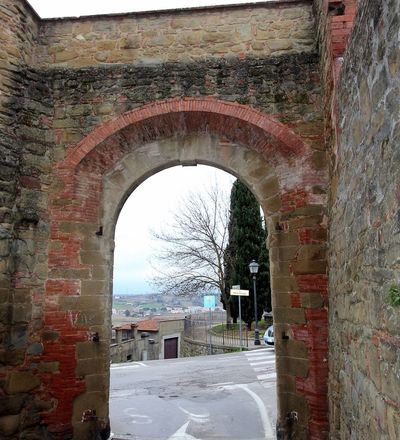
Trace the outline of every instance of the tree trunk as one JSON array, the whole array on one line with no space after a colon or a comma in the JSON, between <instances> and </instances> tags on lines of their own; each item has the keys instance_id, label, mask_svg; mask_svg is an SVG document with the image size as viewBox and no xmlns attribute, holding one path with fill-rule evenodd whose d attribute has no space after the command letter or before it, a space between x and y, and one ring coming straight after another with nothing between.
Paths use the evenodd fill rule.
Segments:
<instances>
[{"instance_id":1,"label":"tree trunk","mask_svg":"<svg viewBox=\"0 0 400 440\"><path fill-rule=\"evenodd\" d=\"M231 305L229 301L226 301L226 323L228 327L232 322L231 309Z\"/></svg>"}]
</instances>

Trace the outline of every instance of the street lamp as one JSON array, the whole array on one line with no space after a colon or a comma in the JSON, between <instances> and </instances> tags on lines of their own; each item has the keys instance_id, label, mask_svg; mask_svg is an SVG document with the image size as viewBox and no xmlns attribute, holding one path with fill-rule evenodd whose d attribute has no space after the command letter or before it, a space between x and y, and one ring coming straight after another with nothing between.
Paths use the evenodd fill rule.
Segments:
<instances>
[{"instance_id":1,"label":"street lamp","mask_svg":"<svg viewBox=\"0 0 400 440\"><path fill-rule=\"evenodd\" d=\"M256 345L260 345L259 331L258 326L257 307L256 286L256 276L258 272L259 266L259 264L254 260L253 259L249 265L249 269L251 274L253 278L253 287L254 303L255 325L255 337L254 344Z\"/></svg>"}]
</instances>

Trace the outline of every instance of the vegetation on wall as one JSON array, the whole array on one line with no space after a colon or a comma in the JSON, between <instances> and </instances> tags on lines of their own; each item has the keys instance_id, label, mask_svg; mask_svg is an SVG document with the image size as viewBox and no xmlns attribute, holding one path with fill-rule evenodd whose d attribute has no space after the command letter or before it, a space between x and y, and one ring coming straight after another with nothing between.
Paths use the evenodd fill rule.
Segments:
<instances>
[{"instance_id":1,"label":"vegetation on wall","mask_svg":"<svg viewBox=\"0 0 400 440\"><path fill-rule=\"evenodd\" d=\"M396 307L400 306L400 290L399 286L395 285L393 285L389 288L388 293L386 298L386 302L390 305L394 307Z\"/></svg>"}]
</instances>

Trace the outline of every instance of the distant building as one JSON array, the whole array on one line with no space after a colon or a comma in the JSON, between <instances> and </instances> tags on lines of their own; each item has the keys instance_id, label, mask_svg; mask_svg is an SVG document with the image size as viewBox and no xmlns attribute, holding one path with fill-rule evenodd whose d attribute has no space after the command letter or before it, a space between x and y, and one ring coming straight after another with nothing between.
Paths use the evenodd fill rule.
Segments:
<instances>
[{"instance_id":1,"label":"distant building","mask_svg":"<svg viewBox=\"0 0 400 440\"><path fill-rule=\"evenodd\" d=\"M159 318L157 319L149 319L137 322L120 325L112 328L112 341L110 349L111 355L111 360L113 363L130 361L151 360L174 358L180 357L182 339L182 335L184 330L184 318Z\"/></svg>"}]
</instances>

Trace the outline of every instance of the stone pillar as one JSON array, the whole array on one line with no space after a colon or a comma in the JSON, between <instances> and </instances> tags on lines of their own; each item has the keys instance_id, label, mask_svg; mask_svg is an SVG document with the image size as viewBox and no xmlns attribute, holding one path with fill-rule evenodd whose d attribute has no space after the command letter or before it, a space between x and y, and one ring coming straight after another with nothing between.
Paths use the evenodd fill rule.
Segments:
<instances>
[{"instance_id":1,"label":"stone pillar","mask_svg":"<svg viewBox=\"0 0 400 440\"><path fill-rule=\"evenodd\" d=\"M0 7L0 156L0 198L2 202L0 209L0 343L0 382L4 387L0 394L0 438L35 431L39 437L42 431L40 427L33 428L34 421L44 408L38 400L34 402L33 394L41 384L37 369L29 369L29 360L41 353L43 345L32 335L41 325L39 303L36 309L34 301L42 302L40 290L32 289L44 281L37 281L44 272L33 274L33 268L38 262L39 257L35 240L41 240L41 230L38 234L37 226L39 222L37 189L41 186L38 176L33 170L39 171L41 165L25 167L24 155L35 158L35 148L42 148L43 133L35 122L41 106L40 87L36 87L35 83L41 83L44 79L35 74L31 68L38 29L38 19L27 3L19 0L2 0ZM44 368L56 369L56 364Z\"/></svg>"},{"instance_id":2,"label":"stone pillar","mask_svg":"<svg viewBox=\"0 0 400 440\"><path fill-rule=\"evenodd\" d=\"M269 223L269 243L271 263L271 279L277 363L279 419L278 424L278 438L285 439L289 438L322 440L328 437L327 406L327 380L328 370L327 347L327 308L326 229L324 208L317 206L303 206L292 211L273 216Z\"/></svg>"}]
</instances>

